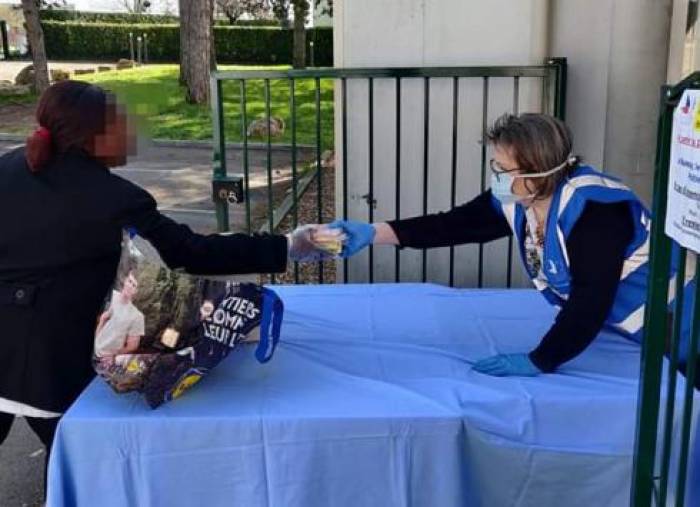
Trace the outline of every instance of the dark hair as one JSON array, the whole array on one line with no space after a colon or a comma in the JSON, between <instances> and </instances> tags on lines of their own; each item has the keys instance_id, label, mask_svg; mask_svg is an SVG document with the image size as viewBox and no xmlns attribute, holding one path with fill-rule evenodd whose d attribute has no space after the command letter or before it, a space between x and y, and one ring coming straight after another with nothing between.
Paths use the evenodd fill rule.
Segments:
<instances>
[{"instance_id":1,"label":"dark hair","mask_svg":"<svg viewBox=\"0 0 700 507\"><path fill-rule=\"evenodd\" d=\"M90 146L96 135L104 132L106 123L110 120L110 113L115 103L112 96L100 88L84 82L67 80L51 85L41 96L36 113L36 118L40 128L26 139L26 157L29 167L33 172L37 172L47 165L55 155L74 150L90 153Z\"/></svg>"},{"instance_id":2,"label":"dark hair","mask_svg":"<svg viewBox=\"0 0 700 507\"><path fill-rule=\"evenodd\" d=\"M487 132L487 139L490 143L512 150L511 155L517 163L522 174L544 172L567 162L567 166L551 175L535 179L524 179L525 184L534 183L535 188L529 190L535 193L534 199L542 199L552 195L560 182L568 177L580 161L579 157L572 156L573 137L569 128L558 118L545 114L525 113L518 116L510 114L502 115Z\"/></svg>"}]
</instances>

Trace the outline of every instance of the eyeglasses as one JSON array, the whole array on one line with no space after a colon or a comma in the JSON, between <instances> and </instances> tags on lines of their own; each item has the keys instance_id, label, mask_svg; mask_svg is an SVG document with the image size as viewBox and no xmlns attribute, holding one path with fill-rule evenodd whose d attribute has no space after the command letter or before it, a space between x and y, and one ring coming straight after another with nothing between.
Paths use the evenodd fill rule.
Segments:
<instances>
[{"instance_id":1,"label":"eyeglasses","mask_svg":"<svg viewBox=\"0 0 700 507\"><path fill-rule=\"evenodd\" d=\"M506 169L502 166L494 159L490 159L489 165L491 170L497 177L501 174L506 174L515 172L519 171L519 168Z\"/></svg>"}]
</instances>

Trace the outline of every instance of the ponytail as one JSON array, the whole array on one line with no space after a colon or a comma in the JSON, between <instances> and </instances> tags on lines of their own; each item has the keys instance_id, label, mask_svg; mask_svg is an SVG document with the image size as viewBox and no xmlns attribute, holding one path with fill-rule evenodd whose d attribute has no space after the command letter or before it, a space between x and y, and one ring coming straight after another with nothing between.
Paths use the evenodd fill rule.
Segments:
<instances>
[{"instance_id":1,"label":"ponytail","mask_svg":"<svg viewBox=\"0 0 700 507\"><path fill-rule=\"evenodd\" d=\"M35 173L40 171L50 160L52 156L52 143L50 131L44 127L39 127L26 139L26 157L28 165L31 171Z\"/></svg>"}]
</instances>

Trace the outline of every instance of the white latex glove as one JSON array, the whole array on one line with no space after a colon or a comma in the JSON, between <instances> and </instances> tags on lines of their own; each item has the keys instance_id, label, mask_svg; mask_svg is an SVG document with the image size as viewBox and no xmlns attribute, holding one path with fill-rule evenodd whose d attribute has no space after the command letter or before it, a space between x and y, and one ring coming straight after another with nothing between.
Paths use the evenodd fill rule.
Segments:
<instances>
[{"instance_id":1,"label":"white latex glove","mask_svg":"<svg viewBox=\"0 0 700 507\"><path fill-rule=\"evenodd\" d=\"M323 243L314 243L314 236L318 233L324 234L325 229L317 225L305 225L297 227L294 231L287 235L289 248L289 257L292 261L301 262L316 262L334 258L334 254L323 248ZM339 240L342 241L342 236L339 236Z\"/></svg>"}]
</instances>

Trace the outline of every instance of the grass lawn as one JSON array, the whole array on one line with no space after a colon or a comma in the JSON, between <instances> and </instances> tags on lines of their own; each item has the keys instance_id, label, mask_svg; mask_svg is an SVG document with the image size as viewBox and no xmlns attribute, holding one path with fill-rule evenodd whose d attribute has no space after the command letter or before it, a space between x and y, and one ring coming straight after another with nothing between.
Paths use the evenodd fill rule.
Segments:
<instances>
[{"instance_id":1,"label":"grass lawn","mask_svg":"<svg viewBox=\"0 0 700 507\"><path fill-rule=\"evenodd\" d=\"M187 104L184 99L184 89L178 85L179 69L178 65L155 65L144 68L79 76L79 78L96 84L112 91L126 103L131 111L143 117L150 136L157 139L207 140L212 138L211 108ZM313 80L304 80L296 83L297 125L297 142L301 144L316 144L315 112L315 90ZM226 141L242 141L241 128L240 86L238 82L224 82L223 91ZM284 135L279 138L273 138L273 142L291 142L291 130L288 81L271 81L271 115L283 118L286 124ZM322 80L321 85L321 127L322 149L330 149L333 145L333 80ZM247 83L247 119L249 124L254 118L263 118L265 114L264 89L263 81L259 80ZM254 70L262 67L220 66L220 70ZM266 138L254 138L250 141L264 142ZM263 67L267 69L283 69L286 67Z\"/></svg>"}]
</instances>

